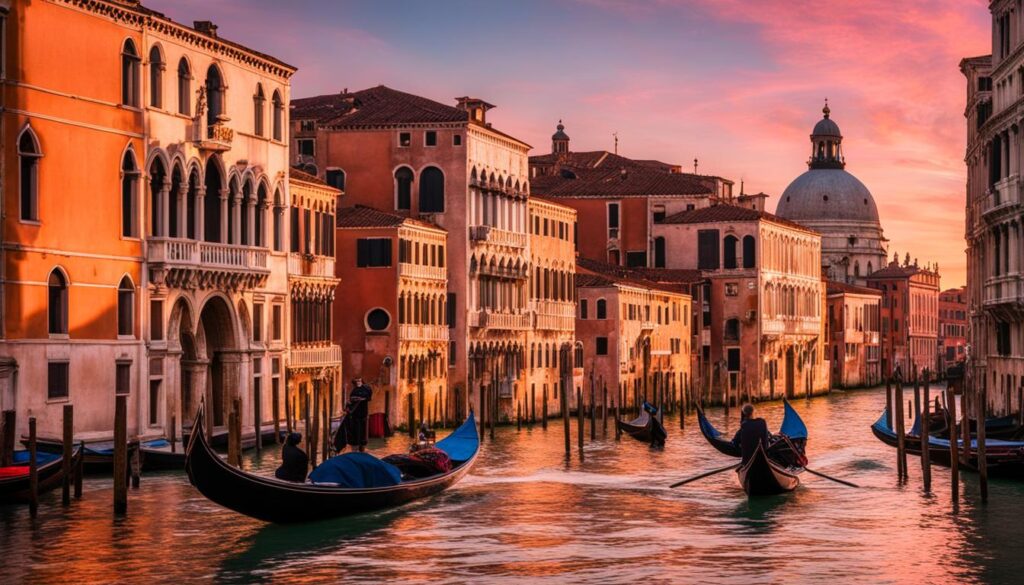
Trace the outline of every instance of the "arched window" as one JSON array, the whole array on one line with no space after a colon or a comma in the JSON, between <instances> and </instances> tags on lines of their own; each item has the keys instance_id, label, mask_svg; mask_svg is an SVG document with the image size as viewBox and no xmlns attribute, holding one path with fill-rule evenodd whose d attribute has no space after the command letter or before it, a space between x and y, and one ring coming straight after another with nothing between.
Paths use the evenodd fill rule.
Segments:
<instances>
[{"instance_id":1,"label":"arched window","mask_svg":"<svg viewBox=\"0 0 1024 585\"><path fill-rule=\"evenodd\" d=\"M273 247L275 251L283 251L284 209L281 193L278 189L275 193L273 223Z\"/></svg>"},{"instance_id":2,"label":"arched window","mask_svg":"<svg viewBox=\"0 0 1024 585\"><path fill-rule=\"evenodd\" d=\"M183 56L178 63L178 113L186 116L191 115L191 70L188 62Z\"/></svg>"},{"instance_id":3,"label":"arched window","mask_svg":"<svg viewBox=\"0 0 1024 585\"><path fill-rule=\"evenodd\" d=\"M407 210L411 209L411 188L413 180L413 172L408 167L402 167L395 171L395 206L396 210Z\"/></svg>"},{"instance_id":4,"label":"arched window","mask_svg":"<svg viewBox=\"0 0 1024 585\"><path fill-rule=\"evenodd\" d=\"M756 261L756 246L755 237L748 235L743 237L743 268L754 268Z\"/></svg>"},{"instance_id":5,"label":"arched window","mask_svg":"<svg viewBox=\"0 0 1024 585\"><path fill-rule=\"evenodd\" d=\"M854 265L854 277L858 279L861 275L859 260L855 260Z\"/></svg>"},{"instance_id":6,"label":"arched window","mask_svg":"<svg viewBox=\"0 0 1024 585\"><path fill-rule=\"evenodd\" d=\"M445 209L444 177L442 171L436 167L431 166L424 169L421 174L420 178L419 201L419 211L422 213L443 213Z\"/></svg>"},{"instance_id":7,"label":"arched window","mask_svg":"<svg viewBox=\"0 0 1024 585\"><path fill-rule=\"evenodd\" d=\"M656 237L654 240L654 268L665 268L666 262L666 254L665 237Z\"/></svg>"},{"instance_id":8,"label":"arched window","mask_svg":"<svg viewBox=\"0 0 1024 585\"><path fill-rule=\"evenodd\" d=\"M117 323L119 336L132 336L134 333L134 286L129 278L125 275L122 279L118 287L117 298Z\"/></svg>"},{"instance_id":9,"label":"arched window","mask_svg":"<svg viewBox=\"0 0 1024 585\"><path fill-rule=\"evenodd\" d=\"M68 334L68 283L63 273L58 269L54 269L51 273L48 280L48 333L53 334Z\"/></svg>"},{"instance_id":10,"label":"arched window","mask_svg":"<svg viewBox=\"0 0 1024 585\"><path fill-rule=\"evenodd\" d=\"M156 108L162 108L163 80L163 72L165 67L160 50L158 46L153 46L150 51L149 57L150 77L150 106Z\"/></svg>"},{"instance_id":11,"label":"arched window","mask_svg":"<svg viewBox=\"0 0 1024 585\"><path fill-rule=\"evenodd\" d=\"M254 105L254 134L261 137L264 136L264 114L265 96L263 88L261 84L257 84L256 92L253 97Z\"/></svg>"},{"instance_id":12,"label":"arched window","mask_svg":"<svg viewBox=\"0 0 1024 585\"><path fill-rule=\"evenodd\" d=\"M153 236L166 236L163 230L163 216L165 207L162 200L166 175L163 162L159 157L155 157L152 162L149 170L150 180L150 207L149 214L150 218L149 233ZM168 204L167 208L169 211L170 207Z\"/></svg>"},{"instance_id":13,"label":"arched window","mask_svg":"<svg viewBox=\"0 0 1024 585\"><path fill-rule=\"evenodd\" d=\"M596 319L607 319L607 305L605 299L598 299L596 303Z\"/></svg>"},{"instance_id":14,"label":"arched window","mask_svg":"<svg viewBox=\"0 0 1024 585\"><path fill-rule=\"evenodd\" d=\"M20 194L20 219L26 221L39 221L38 182L38 172L39 160L42 154L36 136L30 128L26 128L22 133L18 143Z\"/></svg>"},{"instance_id":15,"label":"arched window","mask_svg":"<svg viewBox=\"0 0 1024 585\"><path fill-rule=\"evenodd\" d=\"M139 90L140 84L139 79L140 61L140 57L135 45L131 39L127 39L123 46L121 58L122 90L122 104L128 106L139 107Z\"/></svg>"},{"instance_id":16,"label":"arched window","mask_svg":"<svg viewBox=\"0 0 1024 585\"><path fill-rule=\"evenodd\" d=\"M738 267L737 256L737 247L738 239L734 236L730 235L725 237L724 242L724 269L735 269Z\"/></svg>"},{"instance_id":17,"label":"arched window","mask_svg":"<svg viewBox=\"0 0 1024 585\"><path fill-rule=\"evenodd\" d=\"M122 237L138 237L138 224L137 220L138 210L137 186L139 177L139 172L133 151L129 149L125 152L122 162L121 169Z\"/></svg>"},{"instance_id":18,"label":"arched window","mask_svg":"<svg viewBox=\"0 0 1024 585\"><path fill-rule=\"evenodd\" d=\"M268 206L267 193L266 185L261 182L257 189L257 195L255 205L254 232L254 245L261 247L266 247L265 226L265 218Z\"/></svg>"},{"instance_id":19,"label":"arched window","mask_svg":"<svg viewBox=\"0 0 1024 585\"><path fill-rule=\"evenodd\" d=\"M279 91L275 91L272 98L273 106L273 139L279 141L283 141L283 102Z\"/></svg>"},{"instance_id":20,"label":"arched window","mask_svg":"<svg viewBox=\"0 0 1024 585\"><path fill-rule=\"evenodd\" d=\"M205 184L205 193L203 209L203 224L202 229L203 239L208 242L227 242L222 240L221 227L221 209L220 194L224 187L221 172L216 158L212 157L206 163Z\"/></svg>"},{"instance_id":21,"label":"arched window","mask_svg":"<svg viewBox=\"0 0 1024 585\"><path fill-rule=\"evenodd\" d=\"M225 112L225 87L221 73L218 67L211 65L208 69L205 83L206 91L206 101L207 125L212 126L216 124L218 120Z\"/></svg>"}]
</instances>

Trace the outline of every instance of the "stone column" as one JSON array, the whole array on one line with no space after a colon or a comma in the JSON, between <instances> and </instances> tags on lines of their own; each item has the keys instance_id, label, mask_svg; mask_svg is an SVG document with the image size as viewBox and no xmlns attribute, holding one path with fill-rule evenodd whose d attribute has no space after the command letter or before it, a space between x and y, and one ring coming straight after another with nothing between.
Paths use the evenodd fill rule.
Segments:
<instances>
[{"instance_id":1,"label":"stone column","mask_svg":"<svg viewBox=\"0 0 1024 585\"><path fill-rule=\"evenodd\" d=\"M198 242L205 238L205 188L201 187L197 187L195 195L196 199L194 211L195 215L194 219L195 223L195 238Z\"/></svg>"},{"instance_id":2,"label":"stone column","mask_svg":"<svg viewBox=\"0 0 1024 585\"><path fill-rule=\"evenodd\" d=\"M228 243L235 244L241 244L241 220L242 198L239 192L229 193L229 203L231 228L229 233L233 236Z\"/></svg>"},{"instance_id":3,"label":"stone column","mask_svg":"<svg viewBox=\"0 0 1024 585\"><path fill-rule=\"evenodd\" d=\"M220 213L220 232L218 240L221 243L229 243L228 237L229 208L229 193L227 189L219 189Z\"/></svg>"},{"instance_id":4,"label":"stone column","mask_svg":"<svg viewBox=\"0 0 1024 585\"><path fill-rule=\"evenodd\" d=\"M170 179L166 179L160 189L158 198L160 207L158 221L157 225L159 226L160 230L158 235L162 237L169 237L173 235L169 233L169 223L170 203L169 199L171 183Z\"/></svg>"},{"instance_id":5,"label":"stone column","mask_svg":"<svg viewBox=\"0 0 1024 585\"><path fill-rule=\"evenodd\" d=\"M178 192L177 207L176 213L178 218L178 230L176 234L168 234L174 237L186 238L189 219L187 213L188 180L183 180L179 186Z\"/></svg>"},{"instance_id":6,"label":"stone column","mask_svg":"<svg viewBox=\"0 0 1024 585\"><path fill-rule=\"evenodd\" d=\"M244 214L244 218L247 224L246 228L248 236L248 242L239 242L251 246L256 245L257 240L255 232L255 213L257 212L257 208L253 199L254 198L248 197L243 202L245 212Z\"/></svg>"}]
</instances>

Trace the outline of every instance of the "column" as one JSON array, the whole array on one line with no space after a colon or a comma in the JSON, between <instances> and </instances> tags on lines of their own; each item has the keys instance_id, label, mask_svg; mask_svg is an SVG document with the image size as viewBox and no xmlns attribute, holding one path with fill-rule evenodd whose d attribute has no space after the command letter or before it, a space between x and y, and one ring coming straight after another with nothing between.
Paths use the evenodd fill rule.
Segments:
<instances>
[{"instance_id":1,"label":"column","mask_svg":"<svg viewBox=\"0 0 1024 585\"><path fill-rule=\"evenodd\" d=\"M169 194L171 183L169 179L166 179L161 186L158 197L158 202L160 207L158 221L154 223L159 226L159 231L158 235L162 237L168 237L173 235L169 233Z\"/></svg>"},{"instance_id":2,"label":"column","mask_svg":"<svg viewBox=\"0 0 1024 585\"><path fill-rule=\"evenodd\" d=\"M239 192L229 194L230 202L230 214L231 228L229 232L232 237L229 243L234 244L241 244L241 213L242 199Z\"/></svg>"},{"instance_id":3,"label":"column","mask_svg":"<svg viewBox=\"0 0 1024 585\"><path fill-rule=\"evenodd\" d=\"M220 243L228 243L228 226L229 216L228 193L228 189L220 189L219 192L220 207L221 211L220 216L220 236L218 239Z\"/></svg>"},{"instance_id":4,"label":"column","mask_svg":"<svg viewBox=\"0 0 1024 585\"><path fill-rule=\"evenodd\" d=\"M179 219L178 224L178 233L169 235L175 237L179 237L183 238L187 237L187 229L189 220L187 212L188 180L183 180L179 186L176 212Z\"/></svg>"},{"instance_id":5,"label":"column","mask_svg":"<svg viewBox=\"0 0 1024 585\"><path fill-rule=\"evenodd\" d=\"M243 203L245 211L244 216L247 226L248 242L241 242L251 246L256 244L258 240L255 233L255 213L258 212L253 198L249 197L244 200Z\"/></svg>"},{"instance_id":6,"label":"column","mask_svg":"<svg viewBox=\"0 0 1024 585\"><path fill-rule=\"evenodd\" d=\"M195 238L198 242L204 239L205 230L205 188L201 186L196 189L195 215L194 219L195 223Z\"/></svg>"}]
</instances>

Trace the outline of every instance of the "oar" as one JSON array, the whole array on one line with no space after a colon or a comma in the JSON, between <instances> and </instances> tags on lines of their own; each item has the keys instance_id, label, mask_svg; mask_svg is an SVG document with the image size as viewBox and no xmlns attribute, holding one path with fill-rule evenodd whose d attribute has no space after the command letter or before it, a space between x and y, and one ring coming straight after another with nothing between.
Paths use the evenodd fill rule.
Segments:
<instances>
[{"instance_id":1,"label":"oar","mask_svg":"<svg viewBox=\"0 0 1024 585\"><path fill-rule=\"evenodd\" d=\"M811 469L805 467L804 470L814 475L836 482L850 487L859 488L860 486L851 482L839 479Z\"/></svg>"},{"instance_id":2,"label":"oar","mask_svg":"<svg viewBox=\"0 0 1024 585\"><path fill-rule=\"evenodd\" d=\"M704 478L723 472L735 469L735 468L739 467L739 464L731 464L731 465L703 473L678 482L671 485L670 488L675 488L698 480Z\"/></svg>"}]
</instances>

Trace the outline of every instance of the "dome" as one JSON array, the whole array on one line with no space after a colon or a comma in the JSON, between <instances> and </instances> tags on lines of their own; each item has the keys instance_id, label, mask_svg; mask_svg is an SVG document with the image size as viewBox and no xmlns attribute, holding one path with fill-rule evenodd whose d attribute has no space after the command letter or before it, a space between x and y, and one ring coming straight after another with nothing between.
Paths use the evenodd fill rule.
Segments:
<instances>
[{"instance_id":1,"label":"dome","mask_svg":"<svg viewBox=\"0 0 1024 585\"><path fill-rule=\"evenodd\" d=\"M564 126L559 119L559 123L556 128L557 132L552 135L552 140L555 141L563 140L566 141L570 140L569 136L564 132Z\"/></svg>"},{"instance_id":2,"label":"dome","mask_svg":"<svg viewBox=\"0 0 1024 585\"><path fill-rule=\"evenodd\" d=\"M828 136L841 138L842 135L838 126L836 123L826 116L815 125L811 136Z\"/></svg>"},{"instance_id":3,"label":"dome","mask_svg":"<svg viewBox=\"0 0 1024 585\"><path fill-rule=\"evenodd\" d=\"M777 205L776 214L783 218L799 222L826 221L830 220L868 222L878 225L880 221L876 204L870 192L864 184L853 175L841 169L811 169L796 178L784 191Z\"/></svg>"}]
</instances>

